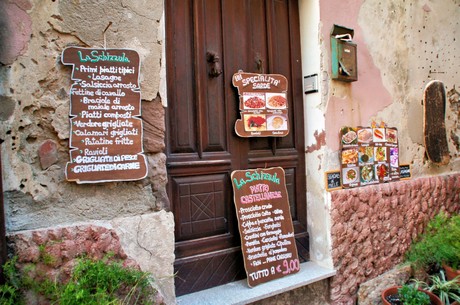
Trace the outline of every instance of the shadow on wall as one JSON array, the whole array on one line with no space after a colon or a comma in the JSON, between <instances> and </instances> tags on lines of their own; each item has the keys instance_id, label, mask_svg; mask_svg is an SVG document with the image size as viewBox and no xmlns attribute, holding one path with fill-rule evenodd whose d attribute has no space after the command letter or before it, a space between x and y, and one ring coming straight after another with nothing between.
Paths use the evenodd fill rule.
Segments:
<instances>
[{"instance_id":1,"label":"shadow on wall","mask_svg":"<svg viewBox=\"0 0 460 305\"><path fill-rule=\"evenodd\" d=\"M10 43L8 39L10 31L9 22L7 11L7 5L6 1L0 1L0 62L4 64L8 64L11 62L6 62L8 57L8 52Z\"/></svg>"}]
</instances>

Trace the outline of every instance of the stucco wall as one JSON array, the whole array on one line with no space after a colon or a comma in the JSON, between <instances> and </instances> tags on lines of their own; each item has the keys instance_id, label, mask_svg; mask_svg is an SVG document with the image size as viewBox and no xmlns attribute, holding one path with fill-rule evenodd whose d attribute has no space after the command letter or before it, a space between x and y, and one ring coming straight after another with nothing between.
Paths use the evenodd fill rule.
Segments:
<instances>
[{"instance_id":1,"label":"stucco wall","mask_svg":"<svg viewBox=\"0 0 460 305\"><path fill-rule=\"evenodd\" d=\"M56 230L76 230L82 225L91 228L103 227L112 231L127 258L136 262L143 270L152 272L158 281L162 295L167 303L174 303L173 271L174 253L174 233L173 216L168 210L169 203L166 194L166 171L164 150L164 111L160 84L165 84L161 78L163 39L161 24L163 11L163 0L147 1L124 0L110 1L63 1L7 0L0 3L0 63L0 138L2 142L3 183L7 231L11 241L16 241L18 236L29 236L32 231L45 232ZM144 123L144 150L148 158L148 177L140 181L80 185L65 181L64 168L69 159L69 123L71 68L60 63L60 57L63 49L72 45L86 47L129 48L138 51L141 59L141 82L142 116Z\"/></svg>"},{"instance_id":2,"label":"stucco wall","mask_svg":"<svg viewBox=\"0 0 460 305\"><path fill-rule=\"evenodd\" d=\"M331 217L330 194L325 190L324 171L340 169L339 152L339 129L343 126L370 126L374 120L398 128L399 138L400 164L411 164L413 178L419 178L460 172L460 107L460 80L458 66L460 43L458 36L460 29L458 18L458 2L452 0L430 1L388 1L368 0L364 1L310 0L301 0L302 58L304 75L318 73L319 93L305 94L304 103L306 110L307 205L309 220L311 259L332 267L332 243L330 239L330 231L334 223ZM426 158L423 140L423 95L426 84L435 79L443 81L447 91L446 119L447 137L451 159L448 165L442 166L435 165ZM357 45L358 55L358 81L350 83L331 80L331 64L330 33L334 24L354 29L354 41ZM311 10L318 10L319 19L317 23L310 15Z\"/></svg>"}]
</instances>

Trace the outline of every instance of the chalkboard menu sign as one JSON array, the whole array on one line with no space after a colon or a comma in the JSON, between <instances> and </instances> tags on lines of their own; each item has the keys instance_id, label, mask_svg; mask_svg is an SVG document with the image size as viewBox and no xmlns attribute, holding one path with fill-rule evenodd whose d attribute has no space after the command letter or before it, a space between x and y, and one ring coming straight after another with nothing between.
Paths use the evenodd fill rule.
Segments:
<instances>
[{"instance_id":1,"label":"chalkboard menu sign","mask_svg":"<svg viewBox=\"0 0 460 305\"><path fill-rule=\"evenodd\" d=\"M280 167L262 169L240 170L232 172L231 178L234 192L234 197L241 240L241 244L248 284L251 287L298 272L300 267L294 235L294 230L290 212L288 196L286 186L284 169Z\"/></svg>"},{"instance_id":2,"label":"chalkboard menu sign","mask_svg":"<svg viewBox=\"0 0 460 305\"><path fill-rule=\"evenodd\" d=\"M146 158L143 152L142 138L143 132L142 121L139 117L141 113L141 95L139 81L140 58L136 51L125 49L98 49L74 47L68 47L62 53L62 63L73 66L72 76L73 84L70 91L70 160L67 164L65 173L67 180L81 183L138 180L147 176L147 165Z\"/></svg>"},{"instance_id":3,"label":"chalkboard menu sign","mask_svg":"<svg viewBox=\"0 0 460 305\"><path fill-rule=\"evenodd\" d=\"M403 164L405 165L400 165L400 176L401 180L406 180L411 178L411 169L410 164Z\"/></svg>"},{"instance_id":4,"label":"chalkboard menu sign","mask_svg":"<svg viewBox=\"0 0 460 305\"><path fill-rule=\"evenodd\" d=\"M329 191L342 188L341 183L341 175L340 171L327 171L326 173L325 171L326 189Z\"/></svg>"},{"instance_id":5,"label":"chalkboard menu sign","mask_svg":"<svg viewBox=\"0 0 460 305\"><path fill-rule=\"evenodd\" d=\"M286 77L276 74L263 74L245 73L241 71L233 75L233 85L238 88L239 96L239 107L242 119L238 119L235 124L235 131L238 136L243 137L269 137L267 136L279 137L286 136L289 132L288 107L287 93L288 83Z\"/></svg>"},{"instance_id":6,"label":"chalkboard menu sign","mask_svg":"<svg viewBox=\"0 0 460 305\"><path fill-rule=\"evenodd\" d=\"M341 149L340 155L342 172L341 172L343 188L349 188L392 181L396 181L400 179L399 164L398 132L396 128L382 127L359 127L355 128L351 127L343 127L340 131Z\"/></svg>"}]
</instances>

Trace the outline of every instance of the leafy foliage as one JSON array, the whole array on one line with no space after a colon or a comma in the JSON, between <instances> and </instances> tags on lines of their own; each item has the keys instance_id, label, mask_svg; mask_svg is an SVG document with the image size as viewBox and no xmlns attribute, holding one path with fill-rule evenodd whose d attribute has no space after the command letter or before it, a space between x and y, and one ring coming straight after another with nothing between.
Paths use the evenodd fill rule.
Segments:
<instances>
[{"instance_id":1,"label":"leafy foliage","mask_svg":"<svg viewBox=\"0 0 460 305\"><path fill-rule=\"evenodd\" d=\"M43 283L40 290L51 300L58 304L75 305L83 304L92 305L127 304L150 304L148 297L152 290L149 283L149 274L133 269L124 268L121 264L116 262L108 263L104 261L82 258L75 267L68 283L61 285L48 281Z\"/></svg>"},{"instance_id":2,"label":"leafy foliage","mask_svg":"<svg viewBox=\"0 0 460 305\"><path fill-rule=\"evenodd\" d=\"M28 277L26 273L21 275L15 267L16 260L12 260L5 264L4 270L8 278L7 284L0 286L0 305L13 305L23 304L21 291L30 289L43 296L52 304L73 305L122 305L145 304L153 304L152 297L156 293L150 284L151 278L149 274L132 268L125 268L118 262L108 262L107 257L103 260L94 260L85 257L79 259L71 274L71 277L67 283L59 283L46 278L39 281L35 281Z\"/></svg>"},{"instance_id":3,"label":"leafy foliage","mask_svg":"<svg viewBox=\"0 0 460 305\"><path fill-rule=\"evenodd\" d=\"M404 305L430 305L431 303L430 299L428 295L422 291L418 290L415 286L409 285L403 285L402 287L398 289L398 292L402 301Z\"/></svg>"},{"instance_id":4,"label":"leafy foliage","mask_svg":"<svg viewBox=\"0 0 460 305\"><path fill-rule=\"evenodd\" d=\"M417 286L421 288L429 291L433 293L438 296L445 305L450 305L455 301L460 302L460 282L456 279L448 281L446 279L443 270L439 274L430 277L430 284L422 281L415 280Z\"/></svg>"},{"instance_id":5,"label":"leafy foliage","mask_svg":"<svg viewBox=\"0 0 460 305\"><path fill-rule=\"evenodd\" d=\"M16 267L17 257L16 257L6 262L3 266L3 271L5 278L5 284L0 285L0 305L16 305L23 304L22 298L22 294L21 290L22 282L18 271Z\"/></svg>"},{"instance_id":6,"label":"leafy foliage","mask_svg":"<svg viewBox=\"0 0 460 305\"><path fill-rule=\"evenodd\" d=\"M429 223L425 232L417 237L406 254L406 260L416 267L426 269L435 264L440 265L444 263L458 270L460 263L460 215L456 215L449 217L444 213L440 213L433 219Z\"/></svg>"}]
</instances>

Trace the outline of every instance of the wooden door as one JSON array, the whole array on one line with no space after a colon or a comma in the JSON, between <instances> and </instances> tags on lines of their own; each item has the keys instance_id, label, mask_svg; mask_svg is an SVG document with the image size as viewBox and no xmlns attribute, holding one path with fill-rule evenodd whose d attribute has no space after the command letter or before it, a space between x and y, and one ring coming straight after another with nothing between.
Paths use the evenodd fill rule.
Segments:
<instances>
[{"instance_id":1,"label":"wooden door","mask_svg":"<svg viewBox=\"0 0 460 305\"><path fill-rule=\"evenodd\" d=\"M175 248L176 294L181 295L234 281L245 277L230 177L232 170L281 166L285 169L291 211L294 223L300 260L308 260L308 236L306 230L306 194L303 108L298 5L296 0L165 0L168 99L167 118L167 151L168 191L175 220ZM238 92L232 85L232 75L240 70L256 73L273 73L285 75L289 81L288 95L291 124L289 136L280 138L239 138L234 131L234 124L239 117Z\"/></svg>"}]
</instances>

